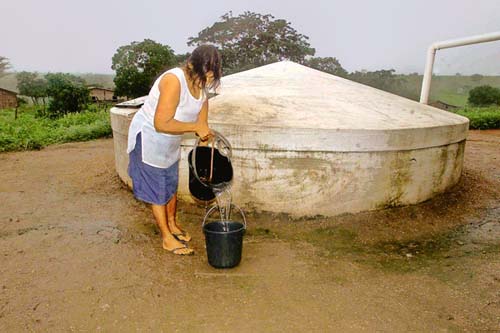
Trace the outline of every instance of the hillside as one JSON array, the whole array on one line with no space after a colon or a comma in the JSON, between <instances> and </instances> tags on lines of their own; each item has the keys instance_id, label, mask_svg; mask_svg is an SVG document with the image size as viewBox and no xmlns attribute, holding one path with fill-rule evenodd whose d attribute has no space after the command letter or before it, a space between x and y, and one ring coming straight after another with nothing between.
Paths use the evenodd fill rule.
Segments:
<instances>
[{"instance_id":1,"label":"hillside","mask_svg":"<svg viewBox=\"0 0 500 333\"><path fill-rule=\"evenodd\" d=\"M480 77L470 76L434 76L432 80L430 101L439 100L457 106L465 106L467 102L468 93L472 88L482 85L489 85L500 88L500 76L484 76ZM114 74L76 73L85 80L88 85L95 85L113 89L114 85L113 80ZM398 75L406 81L403 95L408 96L417 100L420 94L421 84L423 79L422 75ZM17 83L14 72L0 78L0 88L17 91Z\"/></svg>"},{"instance_id":2,"label":"hillside","mask_svg":"<svg viewBox=\"0 0 500 333\"><path fill-rule=\"evenodd\" d=\"M112 89L114 88L113 77L114 79L114 74L107 74L85 73L75 73L74 75L81 77L85 80L88 85L94 85ZM9 89L7 90L17 91L17 82L16 78L15 73L10 73L5 76L0 78L0 88ZM44 75L44 73L40 73L40 75Z\"/></svg>"},{"instance_id":3,"label":"hillside","mask_svg":"<svg viewBox=\"0 0 500 333\"><path fill-rule=\"evenodd\" d=\"M481 77L469 76L433 76L432 81L430 99L431 101L438 100L457 106L466 106L468 94L472 88L482 85L488 85L500 88L500 76L485 76ZM422 75L400 75L406 79L406 86L409 91L412 91L419 96L423 77Z\"/></svg>"}]
</instances>

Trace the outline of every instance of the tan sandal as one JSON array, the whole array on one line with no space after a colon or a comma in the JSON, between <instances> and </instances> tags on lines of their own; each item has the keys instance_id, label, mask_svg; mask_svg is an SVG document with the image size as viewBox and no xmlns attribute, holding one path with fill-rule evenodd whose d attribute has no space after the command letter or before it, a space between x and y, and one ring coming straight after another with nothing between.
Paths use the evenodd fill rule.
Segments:
<instances>
[{"instance_id":1,"label":"tan sandal","mask_svg":"<svg viewBox=\"0 0 500 333\"><path fill-rule=\"evenodd\" d=\"M171 250L166 250L168 251L175 255L187 256L194 255L194 250L191 249L186 246L182 247L175 248ZM186 253L182 252L179 252L179 250L184 250L182 249L187 249L191 251Z\"/></svg>"},{"instance_id":2,"label":"tan sandal","mask_svg":"<svg viewBox=\"0 0 500 333\"><path fill-rule=\"evenodd\" d=\"M179 247L174 248L174 249L167 249L163 243L163 249L164 249L170 252L175 255L194 255L194 250L190 248L186 245ZM184 253L185 252L180 252L180 250L187 249L191 251Z\"/></svg>"},{"instance_id":3,"label":"tan sandal","mask_svg":"<svg viewBox=\"0 0 500 333\"><path fill-rule=\"evenodd\" d=\"M183 231L180 233L176 234L172 233L173 236L178 240L182 242L187 242L191 241L192 238L187 231Z\"/></svg>"}]
</instances>

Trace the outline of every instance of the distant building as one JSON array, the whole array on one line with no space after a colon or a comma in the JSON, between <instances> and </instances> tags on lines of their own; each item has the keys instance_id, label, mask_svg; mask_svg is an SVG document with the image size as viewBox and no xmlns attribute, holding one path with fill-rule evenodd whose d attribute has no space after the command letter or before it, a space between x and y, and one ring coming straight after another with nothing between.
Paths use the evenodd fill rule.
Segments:
<instances>
[{"instance_id":1,"label":"distant building","mask_svg":"<svg viewBox=\"0 0 500 333\"><path fill-rule=\"evenodd\" d=\"M439 101L436 101L429 103L429 105L443 110L449 111L454 110L460 108L457 106L453 105L437 100Z\"/></svg>"},{"instance_id":2,"label":"distant building","mask_svg":"<svg viewBox=\"0 0 500 333\"><path fill-rule=\"evenodd\" d=\"M118 102L119 98L118 97L114 95L114 90L105 88L97 87L89 87L90 95L93 102Z\"/></svg>"},{"instance_id":3,"label":"distant building","mask_svg":"<svg viewBox=\"0 0 500 333\"><path fill-rule=\"evenodd\" d=\"M17 99L17 93L6 89L0 88L0 109L11 108L15 108L18 106Z\"/></svg>"}]
</instances>

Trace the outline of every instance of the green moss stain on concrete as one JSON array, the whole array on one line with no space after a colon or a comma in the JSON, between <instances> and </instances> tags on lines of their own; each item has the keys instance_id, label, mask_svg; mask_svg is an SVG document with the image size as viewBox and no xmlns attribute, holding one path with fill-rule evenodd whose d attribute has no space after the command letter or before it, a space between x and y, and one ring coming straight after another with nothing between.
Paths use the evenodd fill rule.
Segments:
<instances>
[{"instance_id":1,"label":"green moss stain on concrete","mask_svg":"<svg viewBox=\"0 0 500 333\"><path fill-rule=\"evenodd\" d=\"M454 163L453 170L454 180L450 186L455 184L460 178L463 167L463 163L465 150L466 141L464 140L456 144L459 146L457 147L456 154L455 158L453 162Z\"/></svg>"},{"instance_id":2,"label":"green moss stain on concrete","mask_svg":"<svg viewBox=\"0 0 500 333\"><path fill-rule=\"evenodd\" d=\"M432 193L441 193L444 189L442 185L446 183L445 178L446 172L449 166L449 163L454 163L456 159L450 160L450 149L453 149L453 146L447 146L443 147L440 147L438 162L439 166L437 171L433 174L432 183Z\"/></svg>"},{"instance_id":3,"label":"green moss stain on concrete","mask_svg":"<svg viewBox=\"0 0 500 333\"><path fill-rule=\"evenodd\" d=\"M384 203L380 204L378 208L390 208L399 206L403 205L402 198L405 195L407 187L409 186L411 179L410 173L411 161L411 152L397 152L395 157L391 164L392 175L390 180L391 194L388 200Z\"/></svg>"}]
</instances>

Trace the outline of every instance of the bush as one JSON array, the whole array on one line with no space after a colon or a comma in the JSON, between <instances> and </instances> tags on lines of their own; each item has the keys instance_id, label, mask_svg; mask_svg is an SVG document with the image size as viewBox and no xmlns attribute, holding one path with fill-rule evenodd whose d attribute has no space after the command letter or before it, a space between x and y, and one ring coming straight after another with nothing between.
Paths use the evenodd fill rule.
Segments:
<instances>
[{"instance_id":1,"label":"bush","mask_svg":"<svg viewBox=\"0 0 500 333\"><path fill-rule=\"evenodd\" d=\"M500 89L487 85L482 85L484 86L479 86L470 90L468 99L468 103L472 106L487 106L497 104L495 105L500 105Z\"/></svg>"},{"instance_id":2,"label":"bush","mask_svg":"<svg viewBox=\"0 0 500 333\"><path fill-rule=\"evenodd\" d=\"M456 113L460 115L464 116L468 118L470 122L469 129L479 129L483 130L488 129L500 129L500 107L469 108L471 107L456 111Z\"/></svg>"},{"instance_id":3,"label":"bush","mask_svg":"<svg viewBox=\"0 0 500 333\"><path fill-rule=\"evenodd\" d=\"M51 118L55 118L70 113L79 112L86 108L87 105L90 101L90 94L88 89L84 84L83 80L70 74L57 73L55 74L48 74L45 76L48 82L47 89L47 94L51 99L47 111L47 115Z\"/></svg>"}]
</instances>

